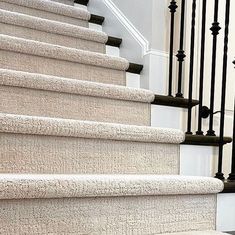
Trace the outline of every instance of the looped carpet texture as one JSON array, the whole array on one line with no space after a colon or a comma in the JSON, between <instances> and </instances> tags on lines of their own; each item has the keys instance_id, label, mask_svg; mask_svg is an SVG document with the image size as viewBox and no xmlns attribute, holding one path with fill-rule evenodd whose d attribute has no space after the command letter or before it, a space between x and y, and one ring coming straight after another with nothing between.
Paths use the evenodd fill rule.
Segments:
<instances>
[{"instance_id":1,"label":"looped carpet texture","mask_svg":"<svg viewBox=\"0 0 235 235\"><path fill-rule=\"evenodd\" d=\"M0 185L0 234L12 235L53 234L57 235L74 234L109 235L137 235L152 234L175 235L223 235L215 231L216 223L216 194L223 190L223 183L215 178L180 176L180 144L185 140L185 134L180 130L168 128L151 127L151 104L155 97L153 91L126 87L126 72L130 64L125 58L106 55L105 45L109 37L106 33L88 28L91 14L88 10L75 6L73 0L0 0Z\"/></svg>"}]
</instances>

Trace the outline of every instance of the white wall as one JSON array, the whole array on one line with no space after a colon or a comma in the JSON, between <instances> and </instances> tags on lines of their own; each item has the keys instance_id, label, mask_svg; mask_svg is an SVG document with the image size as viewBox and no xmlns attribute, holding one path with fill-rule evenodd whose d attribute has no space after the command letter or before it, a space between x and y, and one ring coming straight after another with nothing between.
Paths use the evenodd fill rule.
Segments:
<instances>
[{"instance_id":1,"label":"white wall","mask_svg":"<svg viewBox=\"0 0 235 235\"><path fill-rule=\"evenodd\" d=\"M169 0L150 0L146 1L140 0L130 0L126 1L114 0L113 1L116 5L124 14L138 30L148 41L150 44L150 49L154 49L162 51L168 51L169 31L169 9L167 8L169 4Z\"/></svg>"},{"instance_id":2,"label":"white wall","mask_svg":"<svg viewBox=\"0 0 235 235\"><path fill-rule=\"evenodd\" d=\"M112 0L112 1L121 11L136 28L147 40L147 41L151 42L152 38L152 23L153 25L152 18L152 10L153 0L144 1L142 0L131 0L125 1L121 0Z\"/></svg>"},{"instance_id":3,"label":"white wall","mask_svg":"<svg viewBox=\"0 0 235 235\"><path fill-rule=\"evenodd\" d=\"M218 204L217 211L217 230L222 231L235 231L235 202L234 204L235 198L235 193L230 193L232 194L220 194L219 193L217 201L218 200L217 206Z\"/></svg>"}]
</instances>

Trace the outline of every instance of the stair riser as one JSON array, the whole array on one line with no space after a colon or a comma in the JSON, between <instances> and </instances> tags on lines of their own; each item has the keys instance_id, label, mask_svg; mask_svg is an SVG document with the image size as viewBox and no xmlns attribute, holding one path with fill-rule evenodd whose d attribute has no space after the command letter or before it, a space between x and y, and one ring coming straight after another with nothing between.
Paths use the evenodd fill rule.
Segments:
<instances>
[{"instance_id":1,"label":"stair riser","mask_svg":"<svg viewBox=\"0 0 235 235\"><path fill-rule=\"evenodd\" d=\"M85 174L120 174L124 173L131 174L179 174L179 145L173 144L166 144L150 143L127 141L120 141L96 139L92 139L65 137L50 136L30 135L19 134L1 133L0 138L0 152L1 156L0 163L0 173L44 173Z\"/></svg>"},{"instance_id":2,"label":"stair riser","mask_svg":"<svg viewBox=\"0 0 235 235\"><path fill-rule=\"evenodd\" d=\"M42 116L60 118L106 122L127 124L142 125L146 126L150 125L150 104L146 103L126 101L122 100L116 100L104 98L64 93L31 89L25 88L5 86L0 86L0 108L1 112L6 113L27 115L36 116Z\"/></svg>"},{"instance_id":3,"label":"stair riser","mask_svg":"<svg viewBox=\"0 0 235 235\"><path fill-rule=\"evenodd\" d=\"M0 221L1 224L0 233L9 235L22 234L83 234L106 235L110 234L127 235L158 234L183 231L198 230L211 230L215 229L216 200L214 195L204 195L190 196L186 195L184 196L154 196L132 197L82 198L46 199L4 200L0 201L0 210L1 214Z\"/></svg>"},{"instance_id":4,"label":"stair riser","mask_svg":"<svg viewBox=\"0 0 235 235\"><path fill-rule=\"evenodd\" d=\"M73 6L74 4L74 0L50 0L52 1L65 4L68 5L69 5Z\"/></svg>"},{"instance_id":5,"label":"stair riser","mask_svg":"<svg viewBox=\"0 0 235 235\"><path fill-rule=\"evenodd\" d=\"M56 34L45 32L23 27L13 25L2 23L0 23L0 33L3 34L32 40L53 44L63 46L90 51L102 53L105 53L105 44L100 43L92 41L84 40L78 38L72 37Z\"/></svg>"},{"instance_id":6,"label":"stair riser","mask_svg":"<svg viewBox=\"0 0 235 235\"><path fill-rule=\"evenodd\" d=\"M88 27L89 25L88 21L86 21L79 19L66 16L53 13L40 10L26 7L12 4L4 2L0 2L0 8L6 10L25 14L46 19L67 23L79 26Z\"/></svg>"},{"instance_id":7,"label":"stair riser","mask_svg":"<svg viewBox=\"0 0 235 235\"><path fill-rule=\"evenodd\" d=\"M10 51L6 51L0 50L0 67L6 69L10 69L23 71L28 72L44 74L76 79L80 80L84 80L98 82L109 84L122 85L126 84L126 71L117 70L89 65L72 62L68 61L49 58L33 55L19 53Z\"/></svg>"}]
</instances>

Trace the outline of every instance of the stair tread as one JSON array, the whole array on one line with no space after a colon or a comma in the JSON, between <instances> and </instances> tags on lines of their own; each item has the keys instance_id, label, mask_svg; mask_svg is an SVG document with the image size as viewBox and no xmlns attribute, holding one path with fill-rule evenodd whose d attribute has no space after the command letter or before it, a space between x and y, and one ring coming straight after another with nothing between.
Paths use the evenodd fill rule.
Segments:
<instances>
[{"instance_id":1,"label":"stair tread","mask_svg":"<svg viewBox=\"0 0 235 235\"><path fill-rule=\"evenodd\" d=\"M133 88L122 86L93 82L66 78L47 75L32 73L25 72L13 70L4 69L0 69L0 84L5 86L9 86L26 88L44 90L58 92L74 94L88 96L108 98L110 99L127 100L136 102L151 103L154 98L154 93L149 90Z\"/></svg>"},{"instance_id":2,"label":"stair tread","mask_svg":"<svg viewBox=\"0 0 235 235\"><path fill-rule=\"evenodd\" d=\"M126 59L118 57L106 55L105 54L87 51L55 45L41 42L9 36L0 34L0 49L13 51L19 53L34 55L43 57L69 61L84 64L118 70L123 71L127 70L129 66L129 62Z\"/></svg>"},{"instance_id":3,"label":"stair tread","mask_svg":"<svg viewBox=\"0 0 235 235\"><path fill-rule=\"evenodd\" d=\"M57 21L54 21L37 17L32 16L19 13L2 10L0 8L0 22L19 26L23 27L51 33L63 35L77 38L90 41L93 41L105 44L108 40L108 36L106 33L96 30L70 24Z\"/></svg>"},{"instance_id":4,"label":"stair tread","mask_svg":"<svg viewBox=\"0 0 235 235\"><path fill-rule=\"evenodd\" d=\"M79 19L87 21L89 21L91 17L91 15L87 10L63 4L57 2L41 0L27 1L29 0L1 0L4 2L17 5L26 7L40 10L57 14L70 17Z\"/></svg>"},{"instance_id":5,"label":"stair tread","mask_svg":"<svg viewBox=\"0 0 235 235\"><path fill-rule=\"evenodd\" d=\"M41 135L60 136L69 137L92 138L129 141L143 142L160 143L172 143L178 144L183 142L185 136L183 132L177 129L159 128L146 126L126 125L113 123L109 123L88 121L84 121L68 119L54 118L20 115L8 114L0 113L0 132L11 133L31 134L36 135Z\"/></svg>"},{"instance_id":6,"label":"stair tread","mask_svg":"<svg viewBox=\"0 0 235 235\"><path fill-rule=\"evenodd\" d=\"M198 195L215 194L219 192L223 189L223 183L218 179L203 177L195 177L172 175L168 176L160 175L41 175L4 174L0 174L0 186L1 190L0 195L0 199L14 199L37 198L42 198L87 197L138 196L169 195Z\"/></svg>"}]
</instances>

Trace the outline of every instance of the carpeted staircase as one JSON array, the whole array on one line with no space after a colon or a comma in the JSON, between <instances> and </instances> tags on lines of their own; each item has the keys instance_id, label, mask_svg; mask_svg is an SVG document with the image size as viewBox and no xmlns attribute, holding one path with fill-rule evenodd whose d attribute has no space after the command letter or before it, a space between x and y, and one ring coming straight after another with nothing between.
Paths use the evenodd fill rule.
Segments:
<instances>
[{"instance_id":1,"label":"carpeted staircase","mask_svg":"<svg viewBox=\"0 0 235 235\"><path fill-rule=\"evenodd\" d=\"M126 73L130 64L126 59L105 55L105 45L109 37L105 33L87 28L91 15L87 10L73 6L73 0L0 0L0 149L0 235L42 234L119 235L148 235L153 234L176 235L218 235L223 233L216 232L216 194L223 189L223 182L212 178L179 176L179 145L184 139L184 134L178 130L151 127L151 103L154 99L154 94L150 91L126 87Z\"/></svg>"}]
</instances>

